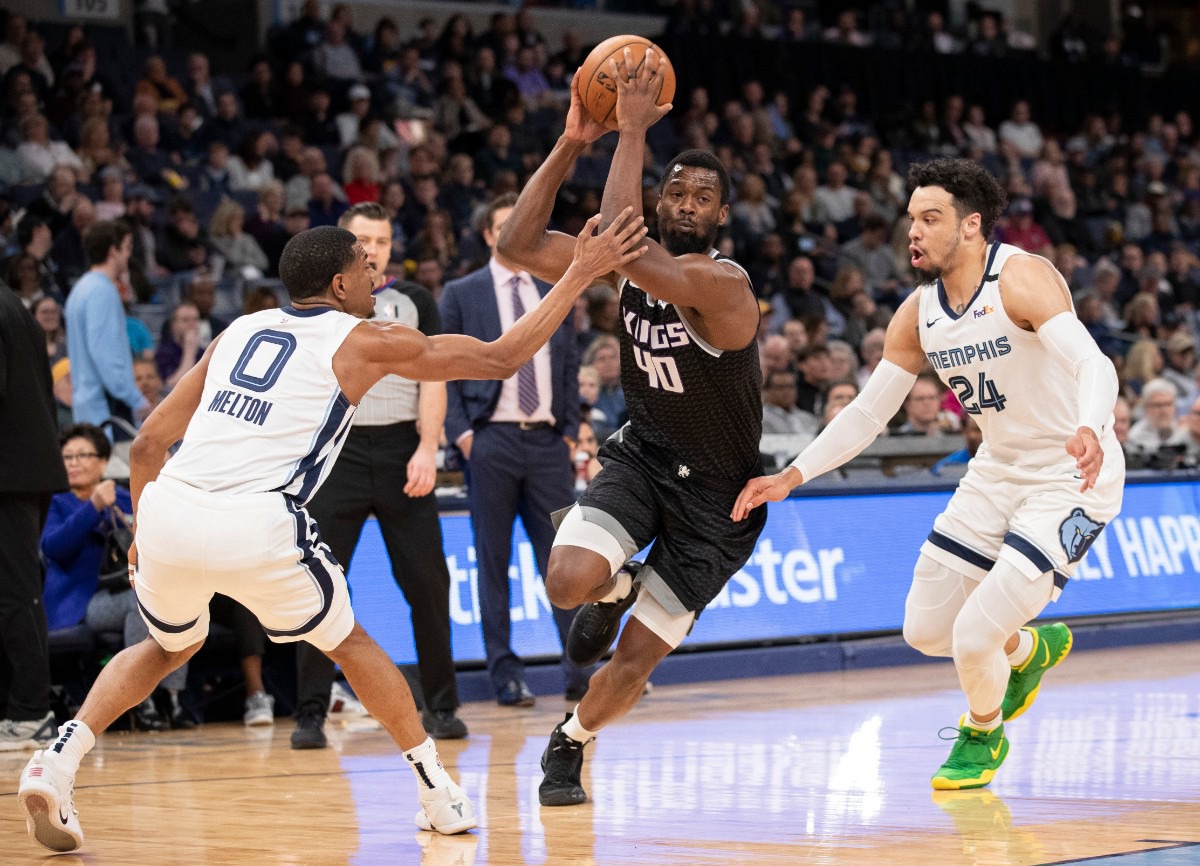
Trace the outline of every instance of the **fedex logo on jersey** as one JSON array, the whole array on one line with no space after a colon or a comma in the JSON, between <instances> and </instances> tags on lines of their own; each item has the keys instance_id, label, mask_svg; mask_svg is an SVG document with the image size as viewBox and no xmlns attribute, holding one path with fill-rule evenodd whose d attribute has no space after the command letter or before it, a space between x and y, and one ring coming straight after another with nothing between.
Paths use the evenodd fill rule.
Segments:
<instances>
[{"instance_id":1,"label":"fedex logo on jersey","mask_svg":"<svg viewBox=\"0 0 1200 866\"><path fill-rule=\"evenodd\" d=\"M994 307L985 304L981 309L978 309L973 312L974 319L978 319L994 312Z\"/></svg>"},{"instance_id":2,"label":"fedex logo on jersey","mask_svg":"<svg viewBox=\"0 0 1200 866\"><path fill-rule=\"evenodd\" d=\"M995 339L974 344L926 353L930 362L935 369L949 369L970 364L977 360L981 361L1005 356L1013 350L1007 336L1002 336ZM976 316L980 315L980 311L976 311ZM990 312L992 308L984 307Z\"/></svg>"}]
</instances>

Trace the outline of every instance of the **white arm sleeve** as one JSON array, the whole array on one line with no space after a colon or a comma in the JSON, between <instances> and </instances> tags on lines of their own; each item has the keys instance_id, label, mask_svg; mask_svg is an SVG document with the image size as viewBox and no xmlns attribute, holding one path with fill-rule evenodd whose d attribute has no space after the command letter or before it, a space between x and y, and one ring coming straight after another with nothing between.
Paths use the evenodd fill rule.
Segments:
<instances>
[{"instance_id":1,"label":"white arm sleeve","mask_svg":"<svg viewBox=\"0 0 1200 866\"><path fill-rule=\"evenodd\" d=\"M1074 313L1064 312L1055 316L1038 328L1037 334L1043 344L1063 367L1074 377L1079 387L1078 426L1090 428L1099 437L1105 427L1110 425L1119 389L1117 376L1112 363L1100 351L1095 341Z\"/></svg>"},{"instance_id":2,"label":"white arm sleeve","mask_svg":"<svg viewBox=\"0 0 1200 866\"><path fill-rule=\"evenodd\" d=\"M857 398L840 412L821 433L791 464L801 473L805 482L841 465L856 456L874 440L900 408L916 380L916 375L885 359L881 361Z\"/></svg>"}]
</instances>

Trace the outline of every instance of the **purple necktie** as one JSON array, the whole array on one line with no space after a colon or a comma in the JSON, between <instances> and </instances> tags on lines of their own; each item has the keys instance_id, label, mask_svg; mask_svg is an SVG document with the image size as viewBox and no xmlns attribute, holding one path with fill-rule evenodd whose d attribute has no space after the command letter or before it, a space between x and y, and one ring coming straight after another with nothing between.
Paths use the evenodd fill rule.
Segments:
<instances>
[{"instance_id":1,"label":"purple necktie","mask_svg":"<svg viewBox=\"0 0 1200 866\"><path fill-rule=\"evenodd\" d=\"M517 376L518 382L518 403L520 411L527 416L532 415L540 403L534 362L532 358L519 369ZM521 318L526 312L520 295L520 276L514 276L511 280L514 321Z\"/></svg>"}]
</instances>

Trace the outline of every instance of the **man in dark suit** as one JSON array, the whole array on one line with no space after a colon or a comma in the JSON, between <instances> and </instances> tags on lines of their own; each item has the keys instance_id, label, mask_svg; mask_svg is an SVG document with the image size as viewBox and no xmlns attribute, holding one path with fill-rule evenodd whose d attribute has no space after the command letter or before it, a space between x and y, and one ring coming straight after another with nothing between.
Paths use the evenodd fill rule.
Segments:
<instances>
[{"instance_id":1,"label":"man in dark suit","mask_svg":"<svg viewBox=\"0 0 1200 866\"><path fill-rule=\"evenodd\" d=\"M56 414L45 336L16 293L0 281L0 648L6 659L0 677L7 685L0 710L0 752L40 747L56 737L55 720L49 706L50 683L47 620L42 600L43 579L38 547L52 493L67 489L67 478L58 445Z\"/></svg>"},{"instance_id":2,"label":"man in dark suit","mask_svg":"<svg viewBox=\"0 0 1200 866\"><path fill-rule=\"evenodd\" d=\"M533 547L540 574L545 576L554 535L550 514L573 503L572 455L579 424L578 373L579 359L573 325L568 321L517 375L505 381L449 381L446 436L464 455L478 571L478 596L489 672L501 706L532 706L535 698L524 679L524 664L511 645L509 564L511 559L513 522L519 514ZM492 255L486 266L446 285L440 302L443 331L493 340L542 298L550 288L494 254L500 229L515 203L514 194L497 197L484 212L482 233ZM565 657L562 662L567 696L574 700L586 693L589 670L574 666ZM564 645L575 612L551 608Z\"/></svg>"}]
</instances>

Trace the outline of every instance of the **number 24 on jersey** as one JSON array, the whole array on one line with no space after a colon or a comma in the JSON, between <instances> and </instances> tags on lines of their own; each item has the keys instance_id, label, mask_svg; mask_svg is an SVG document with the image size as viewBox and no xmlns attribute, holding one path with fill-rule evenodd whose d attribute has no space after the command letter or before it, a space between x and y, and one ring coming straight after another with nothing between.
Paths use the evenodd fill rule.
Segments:
<instances>
[{"instance_id":1,"label":"number 24 on jersey","mask_svg":"<svg viewBox=\"0 0 1200 866\"><path fill-rule=\"evenodd\" d=\"M969 414L976 415L982 414L982 410L990 408L1000 412L1004 410L1007 399L998 389L994 381L987 378L985 372L980 372L978 376L977 387L966 376L956 376L949 379L948 384L954 390L959 401L963 407Z\"/></svg>"}]
</instances>

